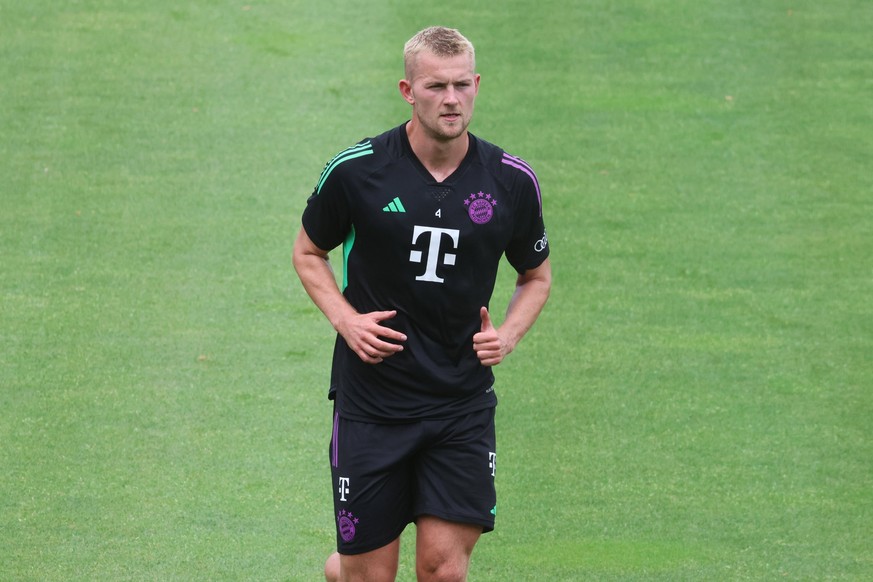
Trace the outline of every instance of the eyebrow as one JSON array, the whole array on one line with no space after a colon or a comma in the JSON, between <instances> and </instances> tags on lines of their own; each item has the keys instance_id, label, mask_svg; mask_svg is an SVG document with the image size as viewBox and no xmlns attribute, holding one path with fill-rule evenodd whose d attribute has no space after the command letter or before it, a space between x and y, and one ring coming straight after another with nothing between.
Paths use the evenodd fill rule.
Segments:
<instances>
[{"instance_id":1,"label":"eyebrow","mask_svg":"<svg viewBox=\"0 0 873 582\"><path fill-rule=\"evenodd\" d=\"M469 84L473 84L475 77L474 73L469 75L457 78L453 80L446 80L441 78L433 77L425 77L424 83L428 85Z\"/></svg>"}]
</instances>

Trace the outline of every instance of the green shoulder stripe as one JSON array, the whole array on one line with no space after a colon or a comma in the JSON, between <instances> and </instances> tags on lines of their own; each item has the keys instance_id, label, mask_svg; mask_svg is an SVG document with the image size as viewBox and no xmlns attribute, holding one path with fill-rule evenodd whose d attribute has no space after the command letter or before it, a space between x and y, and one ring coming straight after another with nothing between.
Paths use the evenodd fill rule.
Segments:
<instances>
[{"instance_id":1,"label":"green shoulder stripe","mask_svg":"<svg viewBox=\"0 0 873 582\"><path fill-rule=\"evenodd\" d=\"M315 192L319 194L324 183L333 170L340 164L346 161L356 158L372 154L373 150L370 140L360 143L341 152L327 163L321 175Z\"/></svg>"}]
</instances>

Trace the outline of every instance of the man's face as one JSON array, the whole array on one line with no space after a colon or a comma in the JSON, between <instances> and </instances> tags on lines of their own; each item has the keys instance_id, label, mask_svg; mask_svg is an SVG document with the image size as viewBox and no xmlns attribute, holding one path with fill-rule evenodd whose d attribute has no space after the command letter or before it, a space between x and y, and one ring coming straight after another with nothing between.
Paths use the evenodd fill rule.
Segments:
<instances>
[{"instance_id":1,"label":"man's face","mask_svg":"<svg viewBox=\"0 0 873 582\"><path fill-rule=\"evenodd\" d=\"M411 84L404 96L413 106L413 115L430 137L442 141L452 140L464 134L472 118L475 98L478 92L480 76L474 72L472 57L466 54L449 57L439 57L426 50L418 55L412 68L413 78L407 81Z\"/></svg>"}]
</instances>

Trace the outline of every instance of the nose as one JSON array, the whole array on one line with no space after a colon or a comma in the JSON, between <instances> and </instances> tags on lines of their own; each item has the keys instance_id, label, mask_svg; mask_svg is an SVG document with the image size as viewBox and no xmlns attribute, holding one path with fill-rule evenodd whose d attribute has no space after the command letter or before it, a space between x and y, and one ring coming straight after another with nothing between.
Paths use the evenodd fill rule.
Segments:
<instances>
[{"instance_id":1,"label":"nose","mask_svg":"<svg viewBox=\"0 0 873 582\"><path fill-rule=\"evenodd\" d=\"M458 98L456 89L450 85L446 88L445 97L444 101L448 103L454 103L458 102Z\"/></svg>"}]
</instances>

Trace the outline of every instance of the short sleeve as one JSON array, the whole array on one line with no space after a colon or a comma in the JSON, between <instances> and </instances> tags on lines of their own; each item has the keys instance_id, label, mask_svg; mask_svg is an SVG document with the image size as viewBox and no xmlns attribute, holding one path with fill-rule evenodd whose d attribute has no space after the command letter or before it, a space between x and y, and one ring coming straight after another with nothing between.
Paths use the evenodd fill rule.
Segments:
<instances>
[{"instance_id":1,"label":"short sleeve","mask_svg":"<svg viewBox=\"0 0 873 582\"><path fill-rule=\"evenodd\" d=\"M504 164L514 167L518 169L513 186L515 205L514 214L515 218L512 238L506 250L506 257L517 272L522 273L543 263L549 255L549 249L542 209L542 197L538 181L533 171L528 164L520 159L504 154Z\"/></svg>"},{"instance_id":2,"label":"short sleeve","mask_svg":"<svg viewBox=\"0 0 873 582\"><path fill-rule=\"evenodd\" d=\"M343 172L335 171L321 180L309 198L302 219L304 229L314 244L323 250L329 251L341 244L346 238L352 227L351 220L350 202L343 183Z\"/></svg>"}]
</instances>

